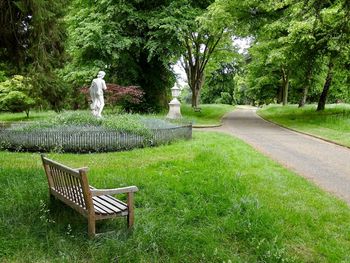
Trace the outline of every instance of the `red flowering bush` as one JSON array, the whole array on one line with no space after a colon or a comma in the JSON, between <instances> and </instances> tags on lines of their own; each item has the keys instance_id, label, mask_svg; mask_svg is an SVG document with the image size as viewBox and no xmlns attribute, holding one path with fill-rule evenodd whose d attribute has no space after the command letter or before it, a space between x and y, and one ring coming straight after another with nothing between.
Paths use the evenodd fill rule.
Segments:
<instances>
[{"instance_id":1,"label":"red flowering bush","mask_svg":"<svg viewBox=\"0 0 350 263\"><path fill-rule=\"evenodd\" d=\"M143 99L144 93L138 86L121 86L117 84L107 83L107 90L104 91L105 97L105 102L106 106L110 106L113 108L118 105L122 107L125 111L129 112L137 105L141 103ZM84 86L80 91L85 95L88 100L90 100L89 90L89 86Z\"/></svg>"}]
</instances>

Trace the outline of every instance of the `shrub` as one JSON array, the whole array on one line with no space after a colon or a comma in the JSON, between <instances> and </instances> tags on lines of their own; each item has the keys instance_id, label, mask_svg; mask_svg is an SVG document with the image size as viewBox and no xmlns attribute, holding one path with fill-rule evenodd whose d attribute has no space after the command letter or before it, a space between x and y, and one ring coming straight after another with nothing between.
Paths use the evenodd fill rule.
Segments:
<instances>
[{"instance_id":1,"label":"shrub","mask_svg":"<svg viewBox=\"0 0 350 263\"><path fill-rule=\"evenodd\" d=\"M220 94L220 98L216 100L216 103L221 104L227 104L232 105L233 103L233 98L229 92L221 92Z\"/></svg>"},{"instance_id":2,"label":"shrub","mask_svg":"<svg viewBox=\"0 0 350 263\"><path fill-rule=\"evenodd\" d=\"M8 79L0 83L0 110L8 111L13 112L25 112L28 118L29 116L29 112L31 108L35 106L36 102L35 92L32 85L28 82L31 80L20 75L16 75L9 79Z\"/></svg>"},{"instance_id":3,"label":"shrub","mask_svg":"<svg viewBox=\"0 0 350 263\"><path fill-rule=\"evenodd\" d=\"M106 103L107 105L111 105L113 109L117 106L121 106L126 112L130 112L133 110L134 106L140 104L143 100L144 92L137 86L121 86L117 84L107 83L107 90L105 91ZM85 86L85 87L81 88L81 92L85 95L87 100L90 100L89 87Z\"/></svg>"},{"instance_id":4,"label":"shrub","mask_svg":"<svg viewBox=\"0 0 350 263\"><path fill-rule=\"evenodd\" d=\"M30 109L31 108L35 105L35 101L22 92L20 91L12 91L8 93L8 94L1 98L0 102L1 108L7 111L14 112L23 112L23 110L26 114L28 118Z\"/></svg>"}]
</instances>

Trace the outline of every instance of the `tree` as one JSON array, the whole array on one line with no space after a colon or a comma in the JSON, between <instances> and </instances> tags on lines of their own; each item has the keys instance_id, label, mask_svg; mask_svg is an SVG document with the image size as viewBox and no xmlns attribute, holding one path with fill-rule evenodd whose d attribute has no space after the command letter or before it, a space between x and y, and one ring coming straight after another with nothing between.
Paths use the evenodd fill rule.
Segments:
<instances>
[{"instance_id":1,"label":"tree","mask_svg":"<svg viewBox=\"0 0 350 263\"><path fill-rule=\"evenodd\" d=\"M162 35L155 39L154 34L156 30L164 31L163 29L153 28L152 22L154 18L168 2L164 0L140 1L117 1L107 0L94 2L79 0L75 0L67 18L69 37L68 51L72 59L61 74L67 82L74 86L74 94L78 94L81 86L88 84L97 72L102 69L106 71L106 81L126 86L139 86L145 93L144 100L139 106L139 111L158 111L167 106L169 89L175 80L170 68L170 61L176 45L164 45Z\"/></svg>"},{"instance_id":2,"label":"tree","mask_svg":"<svg viewBox=\"0 0 350 263\"><path fill-rule=\"evenodd\" d=\"M28 118L29 116L29 112L31 108L35 105L38 99L35 97L35 93L29 79L22 77L24 76L16 75L14 77L5 81L0 83L0 110L14 112L25 112Z\"/></svg>"},{"instance_id":3,"label":"tree","mask_svg":"<svg viewBox=\"0 0 350 263\"><path fill-rule=\"evenodd\" d=\"M232 104L236 103L235 93L236 89L236 83L235 78L240 72L240 60L236 59L230 63L221 63L221 66L210 74L207 78L206 84L203 88L202 99L204 103L215 103L215 102L228 104Z\"/></svg>"},{"instance_id":4,"label":"tree","mask_svg":"<svg viewBox=\"0 0 350 263\"><path fill-rule=\"evenodd\" d=\"M257 1L252 0L244 1L234 1L216 0L215 8L225 10L231 14L233 26L240 27L236 31L242 36L253 36L254 40L252 51L254 53L255 46L270 45L259 57L256 52L252 56L251 63L254 63L254 57L259 60L263 56L268 64L257 61L254 66L247 65L247 73L251 78L251 83L258 83L259 77L254 79L254 73L261 74L262 83L268 84L266 80L273 80L279 64L280 71L282 92L284 105L287 101L286 96L292 84L294 97L299 91L299 105L304 106L310 89L319 82L315 79L324 76L324 82L318 105L318 111L324 108L334 76L340 75L334 73L345 68L348 62L348 51L350 19L350 2L345 0L332 1L316 0L299 0L293 1L285 0L276 2L271 0ZM275 65L276 69L268 71L263 67ZM256 85L249 88L255 89Z\"/></svg>"},{"instance_id":5,"label":"tree","mask_svg":"<svg viewBox=\"0 0 350 263\"><path fill-rule=\"evenodd\" d=\"M50 104L58 111L58 103L62 98L63 90L58 89L60 81L56 74L55 69L61 67L65 59L64 53L65 33L65 29L63 21L67 0L38 0L34 1L20 0L17 1L11 0L0 1L0 35L2 36L0 40L0 62L4 62L1 65L7 67L0 69L5 71L7 75L19 74L30 77L32 83L40 92L42 98L46 98L50 95L49 100Z\"/></svg>"},{"instance_id":6,"label":"tree","mask_svg":"<svg viewBox=\"0 0 350 263\"><path fill-rule=\"evenodd\" d=\"M204 84L205 78L205 70L213 54L224 38L226 41L230 35L229 30L225 30L225 20L221 19L222 13L219 19L212 13L206 12L206 8L209 6L210 2L201 2L185 0L173 1L170 5L163 8L162 12L157 15L152 21L153 28L160 28L153 35L154 40L165 36L169 39L164 43L177 43L177 52L173 56L176 60L180 57L181 63L186 73L188 84L192 92L192 107L198 107L201 90Z\"/></svg>"},{"instance_id":7,"label":"tree","mask_svg":"<svg viewBox=\"0 0 350 263\"><path fill-rule=\"evenodd\" d=\"M291 53L291 48L286 37L288 35L289 15L288 17L290 3L284 3L276 4L270 1L262 1L258 2L254 1L219 1L215 2L216 9L224 9L227 13L231 13L233 18L232 25L235 29L235 32L243 36L253 36L253 47L251 51L249 63L254 63L247 72L248 83L252 84L251 88L255 90L263 88L265 90L268 88L270 95L275 86L276 91L273 97L277 96L277 100L286 105L288 101L289 86L293 65L295 61ZM266 76L266 72L270 72L270 76ZM277 82L276 75L280 75ZM260 94L255 91L255 95ZM261 102L262 100L257 98Z\"/></svg>"},{"instance_id":8,"label":"tree","mask_svg":"<svg viewBox=\"0 0 350 263\"><path fill-rule=\"evenodd\" d=\"M345 66L347 65L348 61L341 60L341 58L345 57L348 49L343 50L343 46L348 46L350 39L350 3L345 0L334 3L321 10L316 10L317 14L319 12L322 23L322 26L319 33L320 34L319 41L321 46L320 50L329 58L327 74L321 95L318 103L317 110L324 110L330 87L333 80L334 72L334 65L337 60Z\"/></svg>"},{"instance_id":9,"label":"tree","mask_svg":"<svg viewBox=\"0 0 350 263\"><path fill-rule=\"evenodd\" d=\"M334 64L339 58L343 51L341 46L346 44L349 39L349 4L345 1L332 1L334 2L313 0L314 1L298 1L298 8L292 9L293 22L289 29L289 35L293 44L295 52L300 53L300 61L306 61L299 64L304 65L304 78L305 80L301 98L298 106L301 107L305 104L307 94L314 74L320 74L322 68L318 63L328 61L326 65L327 69L327 73L325 79L322 92L320 96L317 110L324 110L326 101L333 78Z\"/></svg>"},{"instance_id":10,"label":"tree","mask_svg":"<svg viewBox=\"0 0 350 263\"><path fill-rule=\"evenodd\" d=\"M28 119L30 108L31 108L35 105L35 101L31 98L22 92L18 91L10 91L10 92L3 97L2 97L0 101L0 105L4 110L16 113L17 112L25 112Z\"/></svg>"}]
</instances>

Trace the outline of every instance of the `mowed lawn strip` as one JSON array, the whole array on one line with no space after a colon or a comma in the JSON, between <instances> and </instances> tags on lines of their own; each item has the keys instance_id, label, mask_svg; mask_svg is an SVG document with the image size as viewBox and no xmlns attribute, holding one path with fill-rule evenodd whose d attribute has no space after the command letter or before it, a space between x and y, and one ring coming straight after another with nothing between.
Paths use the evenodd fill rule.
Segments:
<instances>
[{"instance_id":1,"label":"mowed lawn strip","mask_svg":"<svg viewBox=\"0 0 350 263\"><path fill-rule=\"evenodd\" d=\"M222 104L204 104L200 105L200 111L194 111L194 109L188 104L182 104L181 107L181 112L183 116L184 119L190 121L195 125L217 125L221 124L221 120L225 114L234 110L234 106L230 105Z\"/></svg>"},{"instance_id":2,"label":"mowed lawn strip","mask_svg":"<svg viewBox=\"0 0 350 263\"><path fill-rule=\"evenodd\" d=\"M113 233L90 241L87 237L87 222L81 216L57 201L49 202L46 179L42 167L39 154L0 152L0 186L2 190L0 197L0 261L17 262L163 262L258 262L350 262L350 209L346 204L262 155L241 141L220 133L197 132L192 141L184 141L161 147L140 149L126 152L95 154L51 154L47 156L73 167L88 166L90 183L96 187L106 188L136 185L141 190L135 194L136 208L135 227L132 233L127 230L125 219L110 220L98 225L98 230L117 230Z\"/></svg>"},{"instance_id":3,"label":"mowed lawn strip","mask_svg":"<svg viewBox=\"0 0 350 263\"><path fill-rule=\"evenodd\" d=\"M17 113L1 112L0 115L0 122L9 122L28 121L33 121L42 120L55 117L58 114L53 111L30 111L29 116L29 118L27 118L25 113L23 112Z\"/></svg>"},{"instance_id":4,"label":"mowed lawn strip","mask_svg":"<svg viewBox=\"0 0 350 263\"><path fill-rule=\"evenodd\" d=\"M295 105L282 106L280 105L273 105L265 107L258 111L258 113L261 117L289 128L315 135L335 142L350 147L350 104L331 104L326 106L326 110L317 112L316 109L316 105L308 105L303 108L299 108Z\"/></svg>"}]
</instances>

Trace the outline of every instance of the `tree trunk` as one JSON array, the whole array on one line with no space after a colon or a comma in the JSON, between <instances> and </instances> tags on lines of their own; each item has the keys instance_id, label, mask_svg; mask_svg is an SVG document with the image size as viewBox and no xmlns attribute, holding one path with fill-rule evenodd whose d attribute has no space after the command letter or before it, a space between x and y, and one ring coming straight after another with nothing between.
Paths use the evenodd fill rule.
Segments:
<instances>
[{"instance_id":1,"label":"tree trunk","mask_svg":"<svg viewBox=\"0 0 350 263\"><path fill-rule=\"evenodd\" d=\"M318 105L317 107L317 111L321 111L325 109L325 105L327 100L328 94L331 84L333 77L333 66L334 68L333 60L331 57L328 66L328 71L324 86L323 85L323 90L319 99Z\"/></svg>"},{"instance_id":2,"label":"tree trunk","mask_svg":"<svg viewBox=\"0 0 350 263\"><path fill-rule=\"evenodd\" d=\"M288 97L289 83L289 78L288 75L285 84L284 82L283 93L283 104L284 106L287 105L288 101Z\"/></svg>"},{"instance_id":3,"label":"tree trunk","mask_svg":"<svg viewBox=\"0 0 350 263\"><path fill-rule=\"evenodd\" d=\"M200 33L190 32L185 36L183 45L184 44L186 48L186 54L183 55L182 65L185 70L187 77L188 83L191 89L192 93L192 107L197 108L199 104L200 94L201 89L204 83L205 75L204 77L204 72L208 62L211 56L219 42L224 32L222 29L221 33L213 35L209 35Z\"/></svg>"},{"instance_id":4,"label":"tree trunk","mask_svg":"<svg viewBox=\"0 0 350 263\"><path fill-rule=\"evenodd\" d=\"M204 83L204 74L201 72L196 71L192 70L192 74L194 73L197 78L192 78L190 82L189 83L192 93L192 107L194 108L198 108L200 99L200 92L202 87Z\"/></svg>"},{"instance_id":5,"label":"tree trunk","mask_svg":"<svg viewBox=\"0 0 350 263\"><path fill-rule=\"evenodd\" d=\"M301 99L300 99L298 107L300 108L305 106L307 96L309 88L309 83L305 84L307 85L304 85Z\"/></svg>"},{"instance_id":6,"label":"tree trunk","mask_svg":"<svg viewBox=\"0 0 350 263\"><path fill-rule=\"evenodd\" d=\"M192 91L192 101L191 106L192 104L192 108L196 108L197 106L197 100L196 93Z\"/></svg>"},{"instance_id":7,"label":"tree trunk","mask_svg":"<svg viewBox=\"0 0 350 263\"><path fill-rule=\"evenodd\" d=\"M282 99L283 106L287 105L288 101L288 97L289 81L289 74L288 70L285 70L282 66L282 81L283 79L282 94L283 98Z\"/></svg>"},{"instance_id":8,"label":"tree trunk","mask_svg":"<svg viewBox=\"0 0 350 263\"><path fill-rule=\"evenodd\" d=\"M196 84L192 90L191 88L192 92L192 107L194 108L198 108L200 99L200 91L202 86L201 84L197 84L197 86Z\"/></svg>"},{"instance_id":9,"label":"tree trunk","mask_svg":"<svg viewBox=\"0 0 350 263\"><path fill-rule=\"evenodd\" d=\"M312 73L313 66L313 62L310 61L308 67L306 79L306 82L303 88L302 96L299 102L298 108L303 107L304 107L306 102L308 91L310 87L311 83Z\"/></svg>"},{"instance_id":10,"label":"tree trunk","mask_svg":"<svg viewBox=\"0 0 350 263\"><path fill-rule=\"evenodd\" d=\"M282 103L283 97L283 90L281 86L278 88L277 98L277 102L278 104Z\"/></svg>"}]
</instances>

